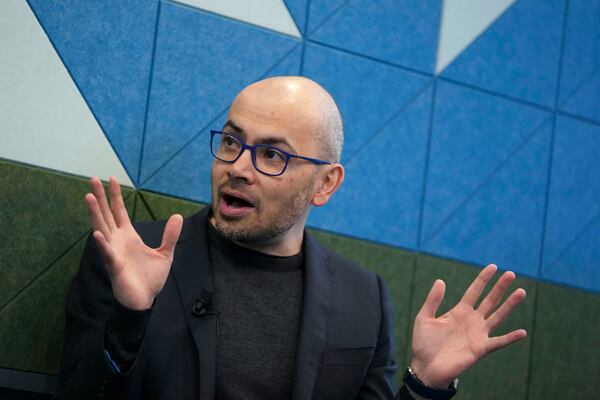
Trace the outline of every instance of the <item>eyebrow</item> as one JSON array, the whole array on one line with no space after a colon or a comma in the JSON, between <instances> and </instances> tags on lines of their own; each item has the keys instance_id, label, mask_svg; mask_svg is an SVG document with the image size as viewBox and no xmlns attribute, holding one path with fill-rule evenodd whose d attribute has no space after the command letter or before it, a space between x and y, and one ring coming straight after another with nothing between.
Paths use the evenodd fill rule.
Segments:
<instances>
[{"instance_id":1,"label":"eyebrow","mask_svg":"<svg viewBox=\"0 0 600 400\"><path fill-rule=\"evenodd\" d=\"M289 148L291 153L296 154L294 147L289 143L285 137L272 135L259 139L258 143L266 145L284 145ZM229 120L224 124L223 129L230 127L237 135L241 136L242 139L246 140L247 136L243 128L239 127L234 121Z\"/></svg>"}]
</instances>

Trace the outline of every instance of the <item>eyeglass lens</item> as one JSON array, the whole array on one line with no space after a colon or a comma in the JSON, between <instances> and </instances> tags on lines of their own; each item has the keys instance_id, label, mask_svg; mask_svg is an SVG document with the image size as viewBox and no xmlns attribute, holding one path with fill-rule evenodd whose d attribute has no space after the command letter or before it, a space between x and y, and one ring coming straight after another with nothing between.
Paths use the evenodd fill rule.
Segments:
<instances>
[{"instance_id":1,"label":"eyeglass lens","mask_svg":"<svg viewBox=\"0 0 600 400\"><path fill-rule=\"evenodd\" d=\"M286 167L287 157L282 151L272 146L257 144L251 149L253 158L254 166L261 172L272 175L277 175L282 173ZM211 149L214 156L222 161L231 162L235 161L241 154L245 148L241 140L234 136L223 133L215 132L212 138L211 145Z\"/></svg>"}]
</instances>

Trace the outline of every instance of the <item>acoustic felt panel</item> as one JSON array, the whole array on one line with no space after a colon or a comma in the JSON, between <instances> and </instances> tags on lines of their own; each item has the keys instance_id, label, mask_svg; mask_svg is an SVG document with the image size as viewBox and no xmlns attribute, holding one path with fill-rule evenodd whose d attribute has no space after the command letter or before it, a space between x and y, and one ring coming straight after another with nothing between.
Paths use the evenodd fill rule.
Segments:
<instances>
[{"instance_id":1,"label":"acoustic felt panel","mask_svg":"<svg viewBox=\"0 0 600 400\"><path fill-rule=\"evenodd\" d=\"M172 197L166 196L143 191L140 194L144 203L148 208L154 219L160 220L169 218L172 214L177 213L181 214L184 218L190 216L200 210L204 205L200 203L192 202Z\"/></svg>"},{"instance_id":2,"label":"acoustic felt panel","mask_svg":"<svg viewBox=\"0 0 600 400\"><path fill-rule=\"evenodd\" d=\"M221 0L217 2L206 0L177 0L177 2L209 11L234 19L252 24L296 37L300 37L300 33L283 0L246 0L242 2L235 0Z\"/></svg>"},{"instance_id":3,"label":"acoustic felt panel","mask_svg":"<svg viewBox=\"0 0 600 400\"><path fill-rule=\"evenodd\" d=\"M35 280L8 305L0 310L0 367L51 374L58 374L64 331L64 307L67 293L72 279L76 274L85 243L85 237L80 239L47 270Z\"/></svg>"},{"instance_id":4,"label":"acoustic felt panel","mask_svg":"<svg viewBox=\"0 0 600 400\"><path fill-rule=\"evenodd\" d=\"M171 3L162 3L159 21L151 92L148 111L148 120L145 135L141 182L145 181L197 133L210 129L210 123L222 113L240 90L248 84L265 76L299 44L296 39L218 16Z\"/></svg>"},{"instance_id":5,"label":"acoustic felt panel","mask_svg":"<svg viewBox=\"0 0 600 400\"><path fill-rule=\"evenodd\" d=\"M600 256L600 205L598 201L600 194L600 168L597 157L600 153L600 127L574 119L558 116L557 118L548 203L547 223L545 233L542 276L548 279L593 290L600 291L600 270L598 260Z\"/></svg>"},{"instance_id":6,"label":"acoustic felt panel","mask_svg":"<svg viewBox=\"0 0 600 400\"><path fill-rule=\"evenodd\" d=\"M311 0L283 0L295 21L297 27L300 32L303 33L305 32L306 24L307 10L308 4Z\"/></svg>"},{"instance_id":7,"label":"acoustic felt panel","mask_svg":"<svg viewBox=\"0 0 600 400\"><path fill-rule=\"evenodd\" d=\"M384 0L375 2L368 0L355 0L347 2L318 28L309 31L309 39L378 59L432 73L435 67L435 60L440 23L442 2L438 0ZM312 26L312 14L310 23Z\"/></svg>"},{"instance_id":8,"label":"acoustic felt panel","mask_svg":"<svg viewBox=\"0 0 600 400\"><path fill-rule=\"evenodd\" d=\"M429 252L474 263L497 262L502 267L513 268L534 277L538 270L547 176L551 122L550 114L536 109L440 81L438 87L426 185L421 247Z\"/></svg>"},{"instance_id":9,"label":"acoustic felt panel","mask_svg":"<svg viewBox=\"0 0 600 400\"><path fill-rule=\"evenodd\" d=\"M30 4L70 73L129 174L133 179L137 177L151 63L158 2L141 0L120 1L84 2L73 0L30 0Z\"/></svg>"},{"instance_id":10,"label":"acoustic felt panel","mask_svg":"<svg viewBox=\"0 0 600 400\"><path fill-rule=\"evenodd\" d=\"M89 190L89 184L86 179L82 179L6 162L0 161L0 220L5 228L0 230L0 271L2 275L0 281L0 308L4 306L23 288L57 259L77 241L87 234L90 226L86 202L82 199ZM125 198L131 193L130 189L122 188Z\"/></svg>"},{"instance_id":11,"label":"acoustic felt panel","mask_svg":"<svg viewBox=\"0 0 600 400\"><path fill-rule=\"evenodd\" d=\"M379 131L374 133L364 146L345 164L346 177L341 187L324 208L313 208L309 223L312 226L406 248L416 249L417 245L419 217L420 213L424 170L432 99L432 84L422 90L418 95L387 124Z\"/></svg>"},{"instance_id":12,"label":"acoustic felt panel","mask_svg":"<svg viewBox=\"0 0 600 400\"><path fill-rule=\"evenodd\" d=\"M547 106L553 106L555 97L565 0L550 0L541 2L533 0L519 0L511 7L483 34L444 71L442 76L500 93Z\"/></svg>"},{"instance_id":13,"label":"acoustic felt panel","mask_svg":"<svg viewBox=\"0 0 600 400\"><path fill-rule=\"evenodd\" d=\"M458 398L466 400L471 399L506 399L525 400L527 391L527 378L530 354L532 343L531 338L528 337L509 347L488 355L460 377ZM430 256L418 255L415 275L412 301L411 322L420 309L435 279L443 279L446 284L445 298L437 314L438 318L454 306L460 299L472 281L480 271L478 268ZM525 300L505 322L492 336L500 335L516 329L523 328L532 333L534 314L536 283L525 279L517 278L505 296L518 287L524 288L528 294ZM484 295L488 293L494 283L489 283ZM494 282L501 274L497 273Z\"/></svg>"},{"instance_id":14,"label":"acoustic felt panel","mask_svg":"<svg viewBox=\"0 0 600 400\"><path fill-rule=\"evenodd\" d=\"M560 108L566 111L600 121L600 0L571 0L568 4L568 19L565 30L563 63L560 81Z\"/></svg>"},{"instance_id":15,"label":"acoustic felt panel","mask_svg":"<svg viewBox=\"0 0 600 400\"><path fill-rule=\"evenodd\" d=\"M342 160L346 161L353 157L355 153L400 112L431 79L405 70L319 45L308 43L305 49L303 75L322 84L335 98L344 119L345 131L345 139Z\"/></svg>"},{"instance_id":16,"label":"acoustic felt panel","mask_svg":"<svg viewBox=\"0 0 600 400\"><path fill-rule=\"evenodd\" d=\"M0 157L83 176L100 176L106 179L115 174L121 182L132 186L131 181L94 117L28 5L24 0L6 0L0 6L0 105L0 125L2 132L0 136Z\"/></svg>"},{"instance_id":17,"label":"acoustic felt panel","mask_svg":"<svg viewBox=\"0 0 600 400\"><path fill-rule=\"evenodd\" d=\"M381 276L389 287L393 304L394 334L396 353L396 362L402 367L410 361L406 359L407 347L411 344L408 340L413 321L409 319L411 288L414 271L415 255L405 251L358 240L314 230L310 230L312 234L325 246L371 270ZM401 374L396 375L399 383L401 379Z\"/></svg>"},{"instance_id":18,"label":"acoustic felt panel","mask_svg":"<svg viewBox=\"0 0 600 400\"><path fill-rule=\"evenodd\" d=\"M349 0L320 0L318 3L311 0L306 0L310 3L308 7L308 29L305 33L305 37L311 34L323 25L337 13L341 11L345 5L349 4Z\"/></svg>"},{"instance_id":19,"label":"acoustic felt panel","mask_svg":"<svg viewBox=\"0 0 600 400\"><path fill-rule=\"evenodd\" d=\"M532 359L529 395L529 399L591 399L597 397L597 378L600 374L600 339L598 333L600 329L600 296L571 289L544 284L540 284L537 304L535 329L533 333Z\"/></svg>"}]
</instances>

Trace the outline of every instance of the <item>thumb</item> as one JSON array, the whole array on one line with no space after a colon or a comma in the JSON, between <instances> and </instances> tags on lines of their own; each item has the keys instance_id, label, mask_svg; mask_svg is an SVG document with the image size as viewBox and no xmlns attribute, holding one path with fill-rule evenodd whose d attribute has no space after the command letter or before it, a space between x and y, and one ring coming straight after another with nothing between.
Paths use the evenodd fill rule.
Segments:
<instances>
[{"instance_id":1,"label":"thumb","mask_svg":"<svg viewBox=\"0 0 600 400\"><path fill-rule=\"evenodd\" d=\"M423 317L431 318L435 318L438 309L444 297L445 291L445 284L443 280L437 279L430 290L424 303L419 312Z\"/></svg>"},{"instance_id":2,"label":"thumb","mask_svg":"<svg viewBox=\"0 0 600 400\"><path fill-rule=\"evenodd\" d=\"M178 214L173 214L168 220L166 224L162 239L160 250L164 255L171 259L173 256L174 249L181 232L183 224L183 217Z\"/></svg>"}]
</instances>

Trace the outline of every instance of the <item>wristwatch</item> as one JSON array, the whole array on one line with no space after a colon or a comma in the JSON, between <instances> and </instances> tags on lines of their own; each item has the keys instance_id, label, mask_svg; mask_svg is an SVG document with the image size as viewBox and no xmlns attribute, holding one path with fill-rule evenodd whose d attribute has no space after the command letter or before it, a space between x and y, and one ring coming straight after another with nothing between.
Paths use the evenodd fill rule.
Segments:
<instances>
[{"instance_id":1,"label":"wristwatch","mask_svg":"<svg viewBox=\"0 0 600 400\"><path fill-rule=\"evenodd\" d=\"M434 400L449 400L456 394L458 385L458 379L455 379L452 384L451 383L447 389L436 389L428 387L420 380L418 378L410 366L409 366L406 371L403 378L404 382L412 391L421 396Z\"/></svg>"}]
</instances>

